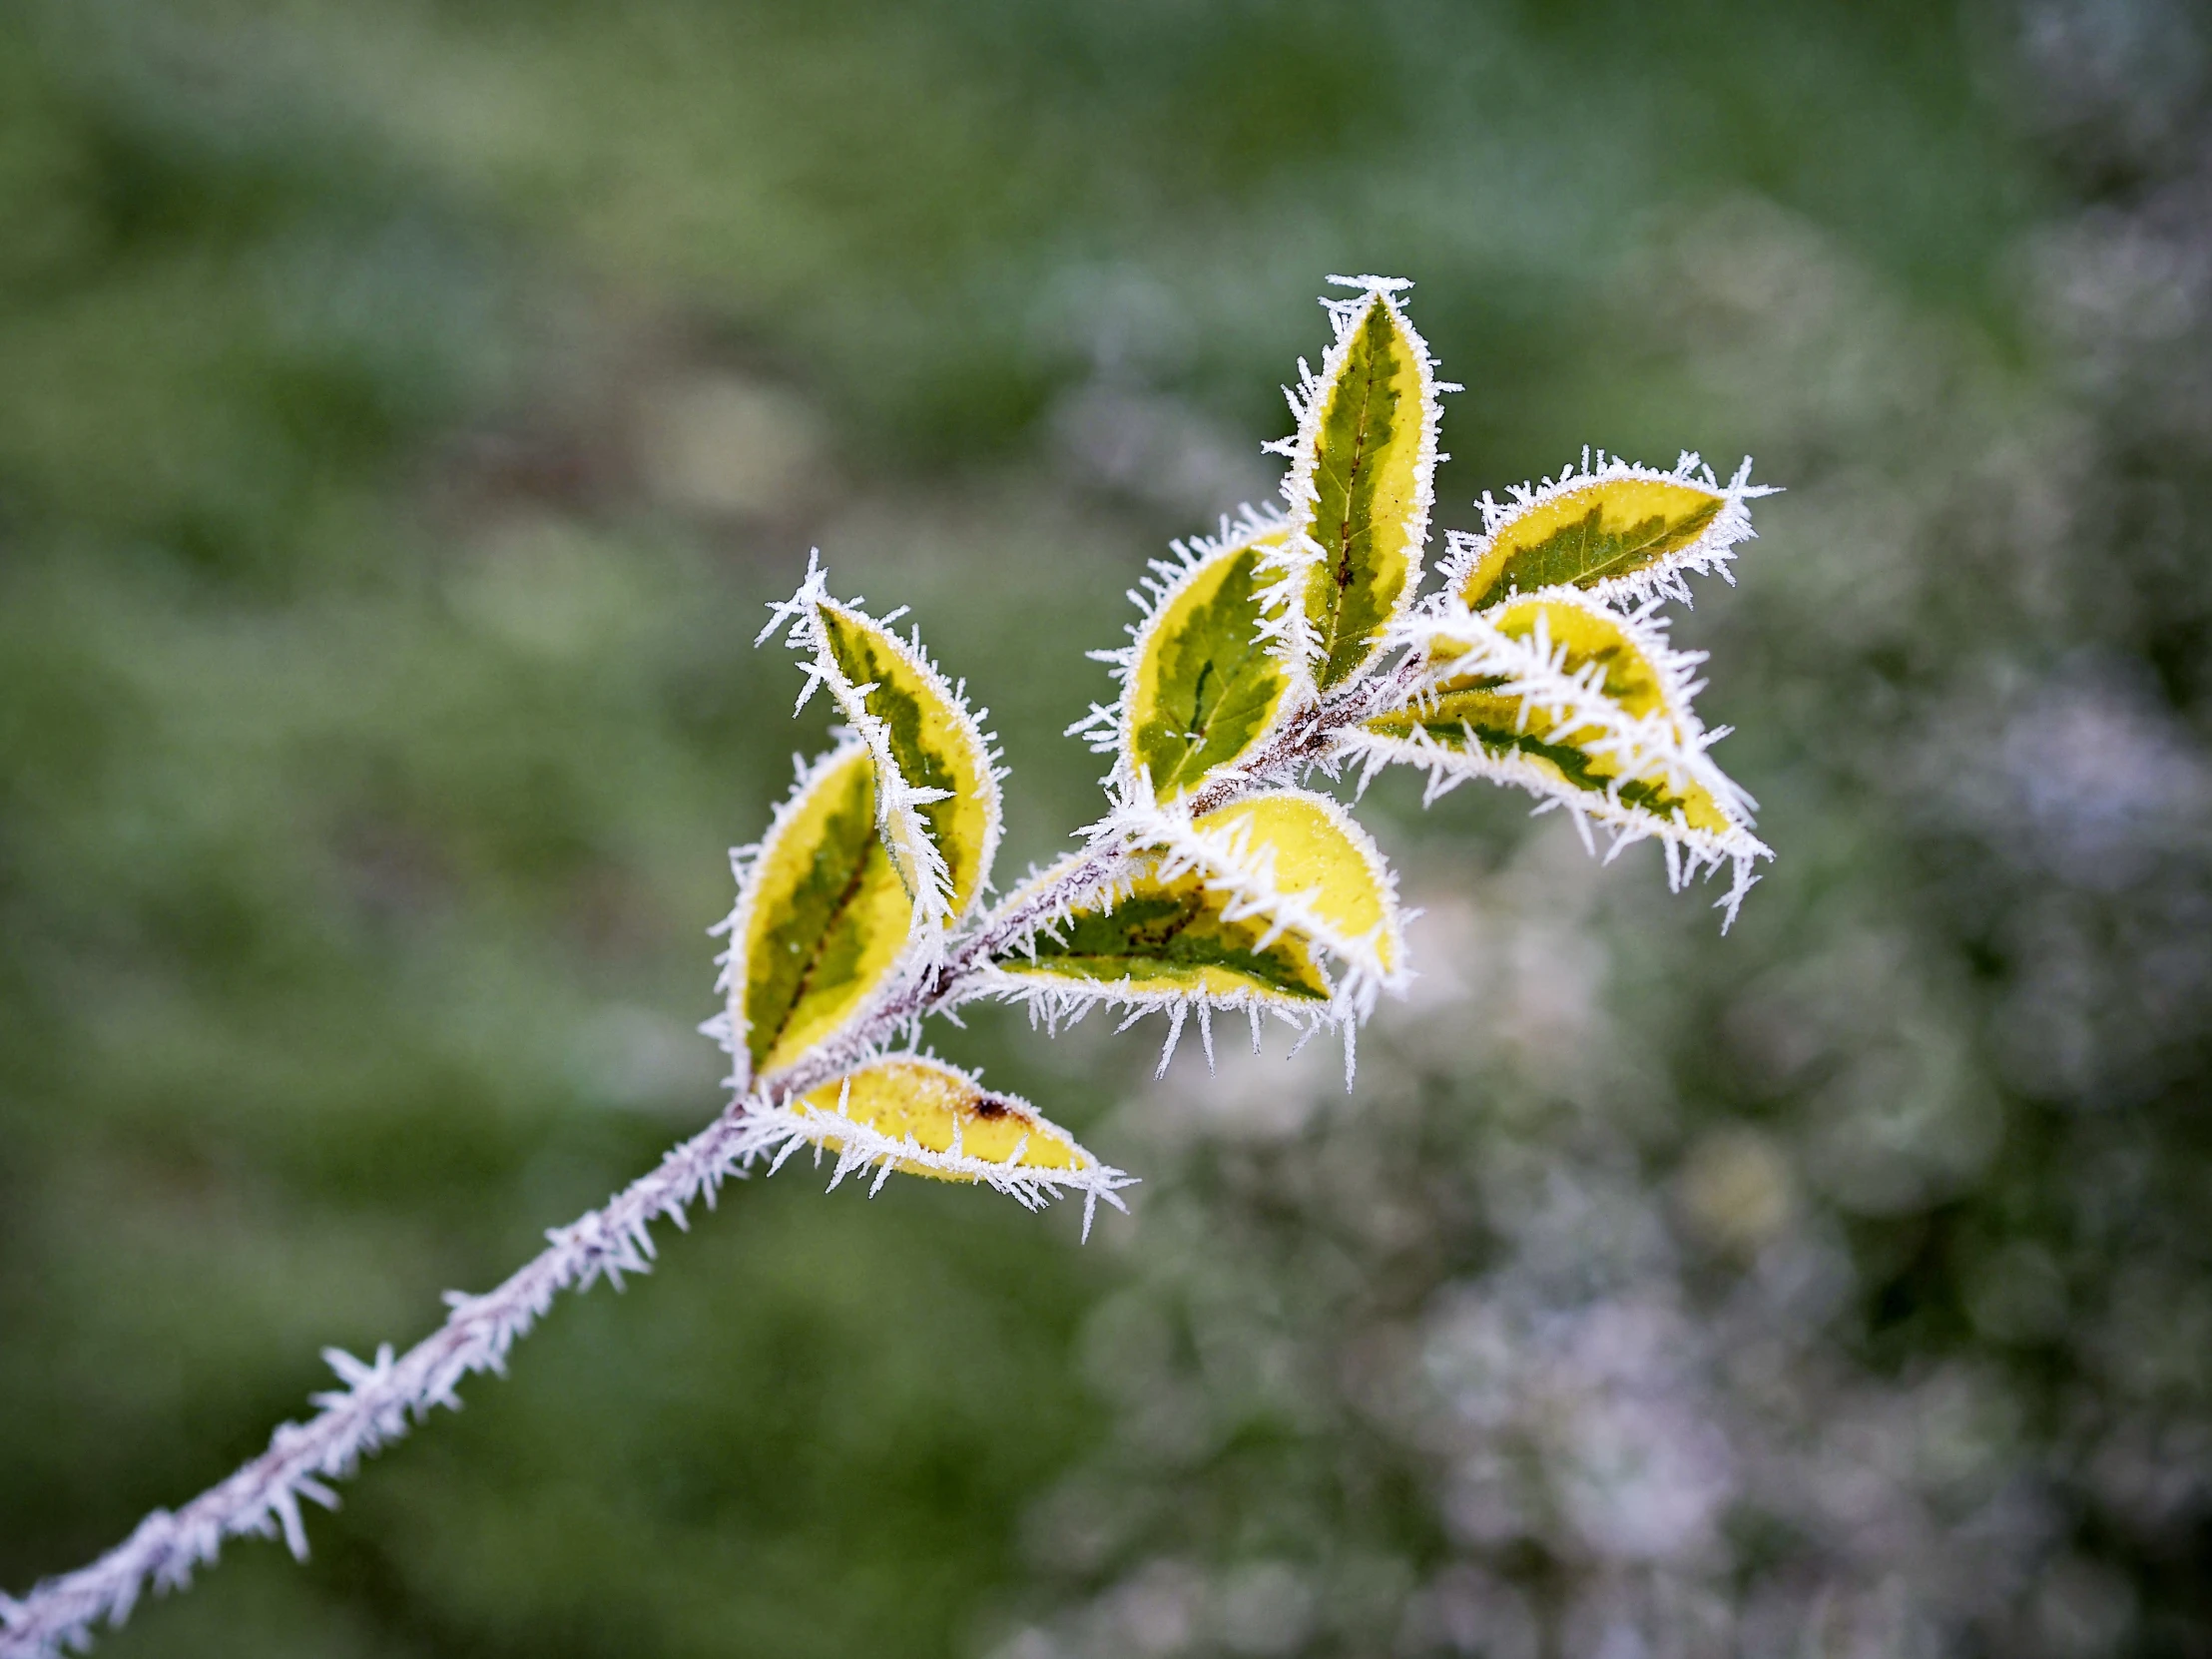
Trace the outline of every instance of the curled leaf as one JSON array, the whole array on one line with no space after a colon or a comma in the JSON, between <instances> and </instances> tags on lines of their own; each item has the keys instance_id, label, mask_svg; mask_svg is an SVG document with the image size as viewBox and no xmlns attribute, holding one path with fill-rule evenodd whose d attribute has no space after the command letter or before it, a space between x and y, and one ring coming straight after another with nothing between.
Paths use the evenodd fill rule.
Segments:
<instances>
[{"instance_id":1,"label":"curled leaf","mask_svg":"<svg viewBox=\"0 0 2212 1659\"><path fill-rule=\"evenodd\" d=\"M1268 608L1282 612L1268 627L1296 673L1323 693L1353 680L1374 660L1390 625L1404 614L1418 585L1432 499L1441 386L1425 346L1398 303L1402 281L1363 276L1345 283L1361 290L1354 299L1328 302L1337 337L1318 375L1303 375L1301 390L1291 397L1298 430L1275 448L1294 463L1283 485L1294 534L1272 567L1280 574Z\"/></svg>"},{"instance_id":2,"label":"curled leaf","mask_svg":"<svg viewBox=\"0 0 2212 1659\"><path fill-rule=\"evenodd\" d=\"M777 617L792 619L794 641L814 654L803 704L818 683L827 686L877 762L879 829L925 928L949 928L965 915L987 883L1002 824L999 784L988 739L956 689L929 663L916 642L903 641L884 623L828 596L825 573L814 565L795 599L776 607Z\"/></svg>"},{"instance_id":3,"label":"curled leaf","mask_svg":"<svg viewBox=\"0 0 2212 1659\"><path fill-rule=\"evenodd\" d=\"M973 1076L926 1056L904 1055L877 1059L793 1101L747 1113L751 1138L740 1154L749 1159L774 1151L778 1167L803 1144L835 1155L832 1188L854 1171L875 1170L874 1191L894 1171L938 1180L989 1185L1034 1209L1069 1190L1085 1195L1085 1235L1099 1199L1122 1209L1116 1190L1133 1182L1125 1173L1103 1165L1067 1133L1020 1099L986 1090Z\"/></svg>"},{"instance_id":4,"label":"curled leaf","mask_svg":"<svg viewBox=\"0 0 2212 1659\"><path fill-rule=\"evenodd\" d=\"M1200 542L1184 550L1184 564L1156 566L1155 602L1126 659L1123 697L1117 720L1124 776L1131 792L1148 779L1153 798L1164 802L1196 790L1249 754L1270 731L1282 706L1290 679L1262 635L1265 614L1263 560L1285 547L1289 532L1284 525L1255 519L1216 542Z\"/></svg>"},{"instance_id":5,"label":"curled leaf","mask_svg":"<svg viewBox=\"0 0 2212 1659\"><path fill-rule=\"evenodd\" d=\"M893 975L912 933L913 905L876 830L875 764L866 747L848 743L805 773L760 846L743 859L739 900L726 926L730 936L722 983L728 1003L718 1031L733 1054L738 1087L789 1064L850 1024Z\"/></svg>"},{"instance_id":6,"label":"curled leaf","mask_svg":"<svg viewBox=\"0 0 2212 1659\"><path fill-rule=\"evenodd\" d=\"M1407 631L1426 651L1429 675L1403 706L1374 716L1343 741L1341 752L1364 764L1370 777L1387 763L1408 764L1430 773L1430 798L1472 778L1512 785L1570 812L1586 839L1592 822L1610 830L1617 847L1644 838L1659 838L1667 853L1671 885L1678 887L1701 869L1733 862L1737 878L1723 904L1732 920L1757 859L1772 855L1750 832L1752 803L1713 763L1707 750L1724 732L1705 732L1693 711L1695 654L1672 652L1648 611L1622 615L1569 588L1510 600L1483 613L1445 612Z\"/></svg>"},{"instance_id":7,"label":"curled leaf","mask_svg":"<svg viewBox=\"0 0 2212 1659\"><path fill-rule=\"evenodd\" d=\"M1599 597L1633 602L1658 593L1687 600L1686 575L1726 571L1735 546L1753 536L1747 502L1772 491L1749 483L1749 460L1725 486L1692 454L1685 454L1670 473L1599 455L1594 468L1586 451L1582 470L1570 466L1538 487L1516 487L1505 504L1483 497L1484 533L1479 537L1450 533L1451 552L1444 571L1446 589L1470 609L1481 610L1508 597L1555 587L1576 587Z\"/></svg>"}]
</instances>

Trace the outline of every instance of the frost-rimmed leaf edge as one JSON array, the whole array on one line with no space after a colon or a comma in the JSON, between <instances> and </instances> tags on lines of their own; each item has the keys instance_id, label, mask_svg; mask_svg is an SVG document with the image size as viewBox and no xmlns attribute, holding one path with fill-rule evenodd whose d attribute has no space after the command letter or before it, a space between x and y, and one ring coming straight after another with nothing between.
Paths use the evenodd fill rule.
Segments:
<instances>
[{"instance_id":1,"label":"frost-rimmed leaf edge","mask_svg":"<svg viewBox=\"0 0 2212 1659\"><path fill-rule=\"evenodd\" d=\"M1495 547L1498 537L1523 517L1573 493L1617 480L1670 484L1708 492L1720 499L1719 512L1694 541L1635 572L1586 584L1557 584L1612 604L1637 605L1656 596L1693 604L1688 576L1713 574L1733 586L1734 548L1757 538L1747 502L1780 492L1779 487L1751 484L1752 457L1746 456L1725 485L1696 451L1681 451L1674 468L1663 470L1585 447L1579 466L1571 462L1555 476L1509 487L1502 503L1487 490L1476 502L1485 524L1480 533L1446 530L1446 556L1437 568L1441 587L1429 604L1438 608L1454 603L1481 610L1546 589L1507 589L1490 596L1478 607L1459 589Z\"/></svg>"},{"instance_id":2,"label":"frost-rimmed leaf edge","mask_svg":"<svg viewBox=\"0 0 2212 1659\"><path fill-rule=\"evenodd\" d=\"M1000 753L981 723L985 715L967 708L963 687L951 684L920 647L917 627L911 640L901 638L891 625L905 614L902 606L878 619L865 613L859 598L841 602L830 595L818 549L811 553L808 573L791 599L770 605L771 619L755 643L763 642L788 624L788 644L811 659L802 665L806 678L793 712L802 710L818 688L827 686L851 730L867 745L877 764L878 826L896 864L902 839L914 849L915 937L926 953L941 949L942 936L956 926L992 888L991 873L1003 828ZM949 861L919 809L951 793L910 783L899 767L886 722L867 708L863 688L850 681L837 663L821 619L830 610L874 633L941 701L955 729L972 750L986 818L975 886L957 914L951 905Z\"/></svg>"},{"instance_id":3,"label":"frost-rimmed leaf edge","mask_svg":"<svg viewBox=\"0 0 2212 1659\"><path fill-rule=\"evenodd\" d=\"M1086 718L1069 727L1064 736L1083 736L1095 753L1115 756L1117 765L1105 782L1124 806L1158 799L1147 768L1137 753L1137 702L1141 688L1140 672L1159 635L1190 590L1216 567L1249 550L1265 537L1287 533L1290 521L1272 509L1256 509L1247 502L1234 518L1224 514L1217 534L1172 542L1173 559L1147 561L1150 574L1126 595L1141 613L1139 622L1129 626L1130 646L1086 653L1093 660L1107 664L1121 691L1113 705L1094 704ZM1281 727L1297 685L1272 649L1268 656L1285 679L1269 716L1233 760L1216 764L1198 783L1185 786L1179 793L1185 795L1217 782L1246 776L1238 763ZM1256 558L1255 599L1262 615L1254 643L1268 645L1269 589L1257 583L1260 573L1272 567L1265 551Z\"/></svg>"},{"instance_id":4,"label":"frost-rimmed leaf edge","mask_svg":"<svg viewBox=\"0 0 2212 1659\"><path fill-rule=\"evenodd\" d=\"M1093 1009L1127 1012L1117 1030L1125 1030L1152 1012L1167 1014L1169 1028L1155 1076L1164 1074L1190 1017L1195 1014L1210 1069L1214 1060L1213 1013L1244 1014L1250 1022L1254 1053L1260 1052L1264 1021L1272 1016L1298 1033L1293 1055L1323 1031L1346 1031L1353 1015L1320 947L1313 950L1314 964L1330 992L1326 999L1297 998L1252 986L1233 991L1165 987L1022 968L1019 958L1034 958L1036 937L1072 924L1080 912L1109 908L1131 893L1138 877L1158 878L1159 848L1132 849L1125 865L1088 889L1069 886L1060 903L1040 917L998 958L977 972L973 996L1020 1005L1052 1036L1081 1022ZM1025 886L1045 886L1075 864L1083 854L1075 854L1032 876ZM1141 807L1124 810L1130 822L1151 822Z\"/></svg>"},{"instance_id":5,"label":"frost-rimmed leaf edge","mask_svg":"<svg viewBox=\"0 0 2212 1659\"><path fill-rule=\"evenodd\" d=\"M1345 739L1340 753L1361 771L1362 788L1388 764L1400 764L1428 773L1423 799L1424 807L1469 780L1516 787L1538 798L1533 816L1565 809L1587 850L1600 853L1589 828L1594 822L1609 832L1601 860L1610 862L1629 846L1647 838L1659 840L1664 850L1670 891L1680 892L1699 877L1733 863L1732 883L1715 905L1724 910L1722 932L1732 925L1744 896L1759 878L1753 865L1775 854L1746 828L1737 824L1720 832L1690 827L1679 815L1670 820L1610 793L1598 794L1564 785L1531 756L1492 753L1477 745L1465 751L1448 748L1423 731L1404 739L1358 732Z\"/></svg>"},{"instance_id":6,"label":"frost-rimmed leaf edge","mask_svg":"<svg viewBox=\"0 0 2212 1659\"><path fill-rule=\"evenodd\" d=\"M1416 710L1422 698L1444 682L1474 674L1502 679L1498 695L1522 698L1550 719L1550 731L1571 733L1587 726L1602 729L1609 740L1585 751L1612 759L1628 782L1651 776L1654 767L1678 789L1690 781L1709 788L1729 815L1752 824L1757 803L1708 761L1696 772L1688 770L1733 729L1703 727L1694 702L1705 683L1694 676L1708 654L1673 649L1657 596L1627 612L1572 587L1560 586L1522 593L1479 612L1457 606L1426 612L1402 625L1393 642L1419 655L1438 642L1456 647L1458 654L1429 664L1405 696L1369 714L1369 720ZM1505 634L1496 621L1505 610L1522 605L1555 606L1581 612L1620 633L1652 667L1661 706L1649 714L1634 715L1604 688L1601 666L1593 663L1571 674L1562 667L1570 647L1550 639L1548 619L1539 613L1536 627L1525 637Z\"/></svg>"},{"instance_id":7,"label":"frost-rimmed leaf edge","mask_svg":"<svg viewBox=\"0 0 2212 1659\"><path fill-rule=\"evenodd\" d=\"M1703 727L1693 703L1704 683L1694 677L1707 654L1672 649L1656 594L1631 611L1615 609L1581 588L1558 586L1513 595L1509 604L1559 605L1583 612L1618 630L1651 665L1662 705L1650 715L1632 715L1604 689L1598 664L1569 675L1562 666L1568 647L1550 643L1546 618L1525 638L1504 634L1494 621L1508 601L1474 612L1458 604L1425 611L1402 626L1393 642L1419 654L1439 639L1464 648L1463 654L1434 665L1403 700L1370 718L1418 713L1423 698L1444 682L1476 674L1499 678L1498 697L1522 699L1524 721L1532 710L1547 720L1546 742L1597 727L1606 741L1570 746L1612 761L1620 770L1604 794L1562 787L1546 771L1524 757L1452 750L1420 730L1402 738L1351 727L1337 737L1335 754L1360 767L1362 792L1385 766L1400 763L1430 774L1424 804L1469 779L1509 784L1543 798L1535 812L1566 808L1587 847L1596 852L1587 825L1594 820L1612 831L1606 861L1639 839L1659 838L1665 850L1670 890L1680 891L1699 874L1733 862L1734 878L1720 901L1725 933L1757 876L1753 866L1774 853L1751 833L1757 803L1710 758L1709 750L1733 729ZM1677 795L1692 787L1704 791L1729 823L1724 831L1698 829L1619 799L1620 786L1655 781Z\"/></svg>"},{"instance_id":8,"label":"frost-rimmed leaf edge","mask_svg":"<svg viewBox=\"0 0 2212 1659\"><path fill-rule=\"evenodd\" d=\"M1329 691L1334 694L1361 682L1386 653L1389 628L1412 612L1423 582L1424 557L1433 507L1435 470L1446 457L1439 449L1442 393L1464 388L1436 377L1437 362L1396 297L1413 286L1409 279L1366 275L1353 277L1331 275L1328 282L1357 290L1347 298L1321 297L1333 327L1333 338L1318 374L1300 357L1298 386L1282 388L1294 418L1294 433L1263 448L1292 462L1279 488L1294 534L1265 567L1277 573L1277 584L1263 592L1263 635L1274 644L1292 680L1291 703L1310 703L1323 695L1316 677L1318 643L1305 607L1308 581L1329 555L1310 531L1320 501L1314 475L1319 461L1319 435L1331 388L1347 364L1357 337L1357 326L1373 303L1385 306L1411 348L1421 392L1420 435L1414 455L1414 496L1405 522L1406 579L1360 666Z\"/></svg>"},{"instance_id":9,"label":"frost-rimmed leaf edge","mask_svg":"<svg viewBox=\"0 0 2212 1659\"><path fill-rule=\"evenodd\" d=\"M987 1186L1035 1212L1070 1191L1085 1197L1083 1236L1088 1237L1099 1201L1126 1212L1118 1193L1140 1179L1099 1160L1069 1133L1022 1098L985 1089L977 1076L922 1050L876 1053L851 1067L842 1077L746 1113L746 1133L736 1155L742 1166L767 1158L772 1175L804 1146L814 1146L818 1162L826 1139L840 1141L828 1189L834 1190L846 1177L871 1166L876 1172L868 1194L874 1196L901 1162L915 1163L945 1179ZM1060 1137L1074 1156L1087 1162L1069 1169L1020 1164L1028 1140L1026 1134L1004 1161L985 1159L960 1150L960 1118L953 1117L954 1143L949 1151L923 1147L910 1134L901 1140L844 1114L853 1079L870 1068L907 1065L936 1072L1021 1114L1030 1124ZM838 1107L834 1111L811 1104L810 1097L831 1087L838 1088Z\"/></svg>"},{"instance_id":10,"label":"frost-rimmed leaf edge","mask_svg":"<svg viewBox=\"0 0 2212 1659\"><path fill-rule=\"evenodd\" d=\"M1228 893L1234 902L1223 912L1232 920L1256 915L1274 929L1292 931L1328 952L1338 966L1337 1004L1347 1017L1346 1032L1371 1014L1380 991L1401 993L1410 981L1395 874L1372 836L1339 803L1309 790L1287 787L1254 792L1196 819L1184 803L1121 815L1132 844L1161 852L1160 877L1171 881L1189 870L1199 871L1211 889ZM1377 892L1382 914L1367 935L1349 936L1313 906L1307 889L1288 893L1274 882L1274 850L1253 851L1249 827L1231 824L1209 829L1208 823L1279 799L1315 809L1355 851Z\"/></svg>"}]
</instances>

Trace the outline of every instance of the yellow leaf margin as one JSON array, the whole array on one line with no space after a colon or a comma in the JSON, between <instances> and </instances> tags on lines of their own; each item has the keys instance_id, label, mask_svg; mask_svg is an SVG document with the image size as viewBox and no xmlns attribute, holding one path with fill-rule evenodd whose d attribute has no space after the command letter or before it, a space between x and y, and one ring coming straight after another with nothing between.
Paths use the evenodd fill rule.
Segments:
<instances>
[{"instance_id":1,"label":"yellow leaf margin","mask_svg":"<svg viewBox=\"0 0 2212 1659\"><path fill-rule=\"evenodd\" d=\"M1233 919L1253 915L1326 951L1338 966L1338 1005L1344 1014L1364 1020L1381 989L1399 990L1409 981L1394 874L1366 830L1336 802L1304 790L1284 789L1252 795L1196 819L1170 808L1153 815L1138 832L1142 842L1163 852L1158 873L1167 880L1192 870L1231 901L1223 913Z\"/></svg>"},{"instance_id":2,"label":"yellow leaf margin","mask_svg":"<svg viewBox=\"0 0 2212 1659\"><path fill-rule=\"evenodd\" d=\"M1099 1201L1124 1209L1117 1192L1135 1179L1103 1163L1025 1101L984 1089L977 1078L927 1055L905 1054L877 1058L793 1100L748 1111L741 1161L772 1155L771 1173L806 1145L834 1156L831 1189L855 1172L874 1169L873 1194L894 1171L949 1182L987 1185L1034 1210L1069 1191L1084 1195L1086 1237Z\"/></svg>"}]
</instances>

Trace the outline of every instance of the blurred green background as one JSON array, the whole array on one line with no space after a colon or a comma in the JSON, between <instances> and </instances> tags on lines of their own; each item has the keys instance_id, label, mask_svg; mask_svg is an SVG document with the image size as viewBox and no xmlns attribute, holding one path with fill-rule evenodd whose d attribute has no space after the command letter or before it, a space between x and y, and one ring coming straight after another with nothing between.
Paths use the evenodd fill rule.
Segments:
<instances>
[{"instance_id":1,"label":"blurred green background","mask_svg":"<svg viewBox=\"0 0 2212 1659\"><path fill-rule=\"evenodd\" d=\"M422 1335L445 1287L485 1288L718 1108L709 925L729 906L728 845L752 839L827 717L753 632L819 543L840 591L912 608L932 649L991 706L1014 773L1003 880L1096 813L1095 760L1059 731L1109 688L1082 650L1117 643L1144 559L1272 485L1283 381L1328 338L1313 298L1329 272L1398 272L1450 377L1439 518L1598 445L1663 464L1688 447L1781 484L1733 590L1709 582L1677 637L1713 652L1704 704L1780 857L1725 941L1700 897L1669 898L1650 846L1602 868L1517 801L1378 786L1366 815L1405 869L1423 982L1371 1033L1349 1101L1329 1056L1151 1069L1146 1030L1042 1039L985 1010L939 1041L1145 1177L1134 1217L1078 1248L1074 1218L917 1183L824 1198L804 1170L733 1188L645 1281L560 1306L514 1367L349 1484L303 1568L257 1541L101 1646L114 1655L1733 1655L2212 1654L2212 26L2185 0L1593 4L1148 0L813 0L813 4L0 1L0 1586L73 1567L227 1471L328 1379L316 1351Z\"/></svg>"}]
</instances>

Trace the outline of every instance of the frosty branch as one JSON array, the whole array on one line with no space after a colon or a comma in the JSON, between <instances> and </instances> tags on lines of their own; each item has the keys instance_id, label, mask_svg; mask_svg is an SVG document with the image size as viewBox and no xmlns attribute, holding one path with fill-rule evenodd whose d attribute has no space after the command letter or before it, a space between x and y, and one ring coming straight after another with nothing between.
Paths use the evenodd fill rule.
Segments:
<instances>
[{"instance_id":1,"label":"frosty branch","mask_svg":"<svg viewBox=\"0 0 2212 1659\"><path fill-rule=\"evenodd\" d=\"M827 690L843 721L835 748L807 764L761 841L732 855L739 886L721 962L725 1009L707 1027L732 1056L732 1105L607 1205L550 1234L545 1252L487 1295L449 1294L445 1325L400 1357L326 1355L345 1386L314 1397L317 1415L276 1429L267 1451L175 1513L157 1511L102 1559L0 1603L0 1659L44 1659L126 1619L145 1589L177 1590L233 1536L272 1535L306 1553L302 1502L335 1505L331 1484L505 1357L561 1292L649 1269L657 1219L685 1226L689 1207L759 1162L775 1170L803 1148L833 1159L830 1185L899 1172L996 1188L1031 1208L1077 1193L1090 1219L1135 1179L1102 1163L1038 1111L919 1049L926 1022L981 997L1019 1002L1050 1030L1099 1010L1166 1016L1165 1060L1193 1019L1211 1058L1216 1014L1243 1014L1257 1048L1265 1021L1343 1035L1350 1087L1356 1028L1409 976L1393 873L1373 840L1340 802L1307 788L1315 774L1366 783L1392 764L1425 772L1429 799L1472 779L1508 785L1571 817L1587 845L1661 842L1671 885L1729 868L1722 906L1731 920L1768 849L1751 834L1751 800L1716 767L1693 704L1699 655L1672 651L1658 609L1751 536L1749 462L1724 483L1688 453L1666 472L1598 456L1481 506L1482 532L1449 535L1435 590L1422 595L1443 384L1391 278L1358 277L1328 306L1334 339L1317 372L1301 362L1280 510L1243 514L1151 566L1128 647L1104 653L1121 689L1074 728L1110 759L1109 809L1069 854L988 907L1004 774L983 725L910 634L831 594L819 560L769 621L801 653L805 702Z\"/></svg>"}]
</instances>

